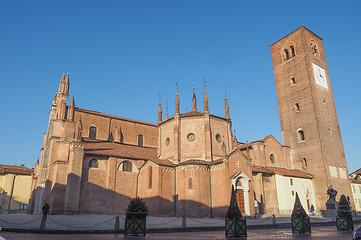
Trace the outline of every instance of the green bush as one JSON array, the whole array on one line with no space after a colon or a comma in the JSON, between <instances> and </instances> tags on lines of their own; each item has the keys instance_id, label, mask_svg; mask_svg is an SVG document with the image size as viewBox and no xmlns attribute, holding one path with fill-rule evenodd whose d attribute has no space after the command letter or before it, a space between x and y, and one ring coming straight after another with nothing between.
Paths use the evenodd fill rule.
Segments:
<instances>
[{"instance_id":1,"label":"green bush","mask_svg":"<svg viewBox=\"0 0 361 240\"><path fill-rule=\"evenodd\" d=\"M308 217L307 213L305 211L301 203L297 192L296 191L296 196L294 206L291 217L296 218L303 218Z\"/></svg>"},{"instance_id":2,"label":"green bush","mask_svg":"<svg viewBox=\"0 0 361 240\"><path fill-rule=\"evenodd\" d=\"M240 210L237 204L236 197L236 193L235 193L233 185L232 186L232 196L231 194L230 204L228 210L226 214L226 218L229 219L241 219L242 217L242 215Z\"/></svg>"},{"instance_id":3,"label":"green bush","mask_svg":"<svg viewBox=\"0 0 361 240\"><path fill-rule=\"evenodd\" d=\"M339 218L352 218L352 215L349 204L345 196L345 195L342 194L339 201L339 205L338 207L337 214Z\"/></svg>"},{"instance_id":4,"label":"green bush","mask_svg":"<svg viewBox=\"0 0 361 240\"><path fill-rule=\"evenodd\" d=\"M148 214L148 208L145 201L138 197L134 197L136 198L131 199L128 205L128 207L126 213L126 217L129 218L137 218L137 219L141 218L145 218Z\"/></svg>"}]
</instances>

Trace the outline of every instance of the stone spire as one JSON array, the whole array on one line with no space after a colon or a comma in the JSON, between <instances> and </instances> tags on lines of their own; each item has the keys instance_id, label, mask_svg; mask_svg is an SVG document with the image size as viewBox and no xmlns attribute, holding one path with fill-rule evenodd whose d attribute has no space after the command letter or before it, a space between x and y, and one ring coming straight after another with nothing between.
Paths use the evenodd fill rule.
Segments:
<instances>
[{"instance_id":1,"label":"stone spire","mask_svg":"<svg viewBox=\"0 0 361 240\"><path fill-rule=\"evenodd\" d=\"M168 107L168 101L167 104L166 115L166 119L164 120L169 120Z\"/></svg>"},{"instance_id":2,"label":"stone spire","mask_svg":"<svg viewBox=\"0 0 361 240\"><path fill-rule=\"evenodd\" d=\"M159 100L158 115L158 126L162 121L162 113L161 100L160 93L159 95Z\"/></svg>"},{"instance_id":3,"label":"stone spire","mask_svg":"<svg viewBox=\"0 0 361 240\"><path fill-rule=\"evenodd\" d=\"M69 84L70 86L69 79L69 74L68 72L65 78L65 82L64 91L65 94L68 94L69 90Z\"/></svg>"},{"instance_id":4,"label":"stone spire","mask_svg":"<svg viewBox=\"0 0 361 240\"><path fill-rule=\"evenodd\" d=\"M69 75L68 73L65 78L65 75L66 74L63 74L59 85L59 89L57 94L56 95L56 104L57 108L56 113L56 118L59 119L65 119L66 109L66 103L68 95L69 85Z\"/></svg>"},{"instance_id":5,"label":"stone spire","mask_svg":"<svg viewBox=\"0 0 361 240\"><path fill-rule=\"evenodd\" d=\"M192 111L197 111L197 106L195 105L197 105L196 101L195 88L193 84L193 98L192 99L193 103L193 107Z\"/></svg>"},{"instance_id":6,"label":"stone spire","mask_svg":"<svg viewBox=\"0 0 361 240\"><path fill-rule=\"evenodd\" d=\"M65 74L63 74L59 85L58 93L60 93L64 92L65 78Z\"/></svg>"},{"instance_id":7,"label":"stone spire","mask_svg":"<svg viewBox=\"0 0 361 240\"><path fill-rule=\"evenodd\" d=\"M177 92L176 94L175 109L175 115L179 115L180 113L180 104L178 90L178 80L176 83Z\"/></svg>"},{"instance_id":8,"label":"stone spire","mask_svg":"<svg viewBox=\"0 0 361 240\"><path fill-rule=\"evenodd\" d=\"M203 98L204 106L204 112L207 113L208 113L208 100L206 90L206 82L204 79L204 94Z\"/></svg>"},{"instance_id":9,"label":"stone spire","mask_svg":"<svg viewBox=\"0 0 361 240\"><path fill-rule=\"evenodd\" d=\"M74 121L74 111L75 109L74 96L73 96L70 103L68 107L67 114L67 120L70 121Z\"/></svg>"},{"instance_id":10,"label":"stone spire","mask_svg":"<svg viewBox=\"0 0 361 240\"><path fill-rule=\"evenodd\" d=\"M229 105L227 97L227 91L225 91L225 95L226 93L225 98L225 117L226 119L230 119Z\"/></svg>"}]
</instances>

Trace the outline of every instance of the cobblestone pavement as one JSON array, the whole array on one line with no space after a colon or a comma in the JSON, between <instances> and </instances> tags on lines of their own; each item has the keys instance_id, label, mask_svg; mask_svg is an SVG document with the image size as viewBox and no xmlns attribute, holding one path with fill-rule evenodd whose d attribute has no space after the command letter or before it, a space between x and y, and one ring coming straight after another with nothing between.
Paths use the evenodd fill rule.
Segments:
<instances>
[{"instance_id":1,"label":"cobblestone pavement","mask_svg":"<svg viewBox=\"0 0 361 240\"><path fill-rule=\"evenodd\" d=\"M352 231L342 232L338 232L333 225L328 227L313 227L311 235L307 234L293 235L290 229L266 229L252 230L248 231L248 238L226 238L223 232L205 232L171 233L166 233L148 234L144 237L141 236L137 237L130 236L126 237L121 234L88 234L68 235L46 234L13 233L7 232L0 232L0 236L7 240L17 239L26 240L56 240L73 239L78 240L83 239L87 240L102 239L139 239L143 240L156 239L165 240L170 239L175 240L198 239L202 240L211 239L225 239L229 240L234 239L261 240L274 239L291 240L307 240L311 239L324 240L344 240L351 239Z\"/></svg>"}]
</instances>

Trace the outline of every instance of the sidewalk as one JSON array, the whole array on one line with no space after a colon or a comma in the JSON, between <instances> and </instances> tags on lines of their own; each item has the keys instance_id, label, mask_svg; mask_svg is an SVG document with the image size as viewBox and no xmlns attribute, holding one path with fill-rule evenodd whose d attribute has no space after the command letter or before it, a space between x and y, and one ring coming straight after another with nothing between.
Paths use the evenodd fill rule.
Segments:
<instances>
[{"instance_id":1,"label":"sidewalk","mask_svg":"<svg viewBox=\"0 0 361 240\"><path fill-rule=\"evenodd\" d=\"M40 231L41 215L27 214L0 214L0 226L2 231L21 232L54 233L122 233L124 229L124 216L119 216L119 230L115 230L116 216L112 215L48 215L45 229ZM147 216L147 232L170 232L203 231L219 231L224 230L225 219L221 218L186 218L185 225L181 217L159 217ZM277 215L275 219L276 224L271 216L263 216L259 218L247 217L247 229L277 228L290 228L290 216ZM335 217L324 217L315 215L310 217L312 226L324 226L335 225ZM358 216L353 218L356 227L361 221L361 217Z\"/></svg>"}]
</instances>

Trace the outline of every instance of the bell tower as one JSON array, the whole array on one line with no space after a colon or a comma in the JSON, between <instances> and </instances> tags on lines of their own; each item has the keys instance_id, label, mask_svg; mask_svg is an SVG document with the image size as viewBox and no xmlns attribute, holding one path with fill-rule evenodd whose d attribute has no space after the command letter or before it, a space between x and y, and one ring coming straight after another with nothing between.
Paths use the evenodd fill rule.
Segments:
<instances>
[{"instance_id":1,"label":"bell tower","mask_svg":"<svg viewBox=\"0 0 361 240\"><path fill-rule=\"evenodd\" d=\"M315 192L316 210L324 210L328 199L327 192L328 187L332 185L334 189L338 191L337 200L343 193L352 199L352 195L347 166L333 94L322 39L305 27L301 27L271 45L271 49L277 95L283 143L291 148L291 163L293 168L307 172L314 176L313 185Z\"/></svg>"}]
</instances>

